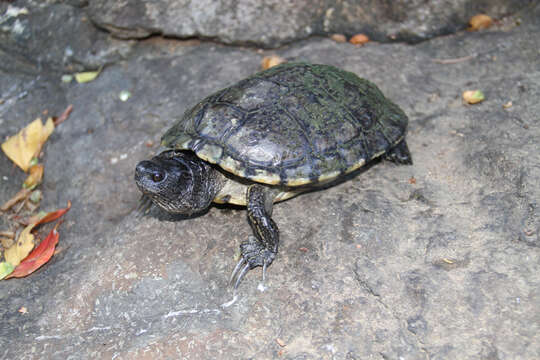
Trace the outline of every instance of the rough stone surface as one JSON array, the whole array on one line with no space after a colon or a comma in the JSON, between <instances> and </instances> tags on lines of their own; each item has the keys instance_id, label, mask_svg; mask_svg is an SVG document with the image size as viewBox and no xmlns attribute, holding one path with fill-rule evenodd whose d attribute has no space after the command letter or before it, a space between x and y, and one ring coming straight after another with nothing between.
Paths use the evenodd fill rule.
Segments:
<instances>
[{"instance_id":1,"label":"rough stone surface","mask_svg":"<svg viewBox=\"0 0 540 360\"><path fill-rule=\"evenodd\" d=\"M57 128L45 147L44 209L59 208L71 199L73 206L60 230L60 253L29 278L0 281L0 357L8 359L166 358L351 359L539 359L540 355L540 222L539 218L540 176L538 141L540 134L540 4L488 31L441 37L412 46L403 44L371 44L361 47L318 39L297 42L279 51L281 57L336 65L373 81L410 116L409 146L414 158L414 166L399 166L379 161L350 180L332 188L299 196L274 207L274 218L281 231L280 254L269 270L266 291L259 292L260 270L252 271L240 286L235 303L227 283L239 244L250 234L244 209L214 206L204 214L187 219L172 218L156 210L141 220L133 216L139 195L133 180L134 164L158 150L144 145L149 139L157 143L164 130L198 99L257 71L264 53L221 45L154 38L130 46L130 54L106 67L94 82L62 84L59 73L32 67L31 57L0 51L0 138L10 135L46 110L57 115L69 104L75 105L71 117ZM0 204L15 194L25 176L2 154L0 158ZM487 99L478 105L464 105L460 94L467 89L483 89ZM124 103L117 98L121 90L129 90L133 96ZM27 314L17 312L24 305Z\"/></svg>"},{"instance_id":2,"label":"rough stone surface","mask_svg":"<svg viewBox=\"0 0 540 360\"><path fill-rule=\"evenodd\" d=\"M486 13L495 18L514 13L532 1L526 0L437 0L427 2L423 0L405 1L356 0L350 1L319 0L279 1L240 0L160 1L135 0L127 2L98 0L89 2L89 15L95 23L121 38L142 38L155 34L182 38L191 37L202 37L216 39L221 42L237 44L253 44L264 47L275 47L314 35L325 35L333 33L341 33L350 36L362 32L379 41L398 40L416 42L438 35L451 33L466 27L470 17L479 13Z\"/></svg>"},{"instance_id":3,"label":"rough stone surface","mask_svg":"<svg viewBox=\"0 0 540 360\"><path fill-rule=\"evenodd\" d=\"M130 51L132 42L121 42L112 38L105 32L99 30L93 25L83 10L79 6L85 5L75 1L44 2L40 1L24 0L13 2L0 2L0 47L0 51L7 60L0 67L5 70L10 68L16 62L26 62L27 67L26 71L37 74L46 71L80 71L86 68L95 68L118 60Z\"/></svg>"}]
</instances>

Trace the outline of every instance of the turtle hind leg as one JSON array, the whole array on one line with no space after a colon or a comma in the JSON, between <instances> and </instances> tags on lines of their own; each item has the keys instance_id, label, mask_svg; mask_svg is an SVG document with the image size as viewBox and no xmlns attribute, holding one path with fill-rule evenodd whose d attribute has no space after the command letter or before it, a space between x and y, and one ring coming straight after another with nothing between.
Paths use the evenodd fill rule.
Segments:
<instances>
[{"instance_id":1,"label":"turtle hind leg","mask_svg":"<svg viewBox=\"0 0 540 360\"><path fill-rule=\"evenodd\" d=\"M405 140L403 140L387 152L384 156L385 159L393 162L397 164L412 165L413 163L412 157Z\"/></svg>"},{"instance_id":2,"label":"turtle hind leg","mask_svg":"<svg viewBox=\"0 0 540 360\"><path fill-rule=\"evenodd\" d=\"M263 266L263 281L264 281L266 269L273 261L278 252L279 234L278 227L271 218L273 198L271 193L264 186L258 185L253 185L248 188L247 195L247 204L248 220L253 230L254 236L250 236L247 240L240 245L241 257L230 278L230 283L236 289L247 272L252 269L259 266Z\"/></svg>"}]
</instances>

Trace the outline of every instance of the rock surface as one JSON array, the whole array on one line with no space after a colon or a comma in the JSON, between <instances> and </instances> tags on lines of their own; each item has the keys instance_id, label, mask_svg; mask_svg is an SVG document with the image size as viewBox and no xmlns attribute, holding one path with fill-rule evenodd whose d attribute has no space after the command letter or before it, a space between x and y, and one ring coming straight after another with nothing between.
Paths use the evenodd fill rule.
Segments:
<instances>
[{"instance_id":1,"label":"rock surface","mask_svg":"<svg viewBox=\"0 0 540 360\"><path fill-rule=\"evenodd\" d=\"M342 33L350 36L359 33L365 33L373 39L380 41L397 40L414 42L449 33L465 28L470 17L479 13L486 13L495 18L514 13L530 2L525 0L502 0L480 1L476 0L390 1L357 0L349 1L319 0L280 1L236 0L215 1L211 0L189 1L157 1L138 0L127 2L97 0L89 2L89 15L94 22L120 38L143 38L155 34L181 38L200 37L215 39L221 42L235 44L251 44L264 47L275 47L314 35L327 35L333 33Z\"/></svg>"},{"instance_id":2,"label":"rock surface","mask_svg":"<svg viewBox=\"0 0 540 360\"><path fill-rule=\"evenodd\" d=\"M17 63L25 62L27 66L24 72L38 73L54 71L80 71L86 68L97 68L102 65L117 61L130 51L133 42L120 41L116 40L94 26L81 6L85 5L74 1L62 1L47 3L40 1L24 0L13 2L0 2L0 28L0 51L7 60L0 65L4 69L8 69Z\"/></svg>"},{"instance_id":3,"label":"rock surface","mask_svg":"<svg viewBox=\"0 0 540 360\"><path fill-rule=\"evenodd\" d=\"M73 206L60 230L60 253L29 278L0 281L0 355L7 359L165 358L350 359L536 359L540 357L540 187L538 140L540 136L540 4L489 30L441 37L412 46L404 44L370 44L360 47L319 38L296 42L277 52L284 58L336 65L373 81L411 117L408 141L415 163L411 167L378 162L350 180L332 188L299 196L274 207L274 218L281 231L280 254L269 270L265 291L259 292L260 270L250 272L240 287L235 302L227 283L239 244L250 234L244 209L213 206L207 213L188 219L175 219L156 210L142 219L133 217L139 194L132 179L135 163L153 154L160 136L185 109L203 97L259 70L261 58L268 53L203 42L155 38L124 45L129 51L111 60L96 80L85 84L60 82L64 62L46 69L35 67L38 50L0 51L0 137L11 135L46 110L57 115L70 103L75 107L69 119L57 128L44 149L45 176L43 209L56 209L71 199ZM2 154L0 158L0 204L16 193L25 176ZM482 89L487 100L477 105L464 105L460 93L470 89ZM133 94L125 103L118 98L123 89ZM68 6L58 1L47 6ZM24 305L27 314L17 312Z\"/></svg>"}]
</instances>

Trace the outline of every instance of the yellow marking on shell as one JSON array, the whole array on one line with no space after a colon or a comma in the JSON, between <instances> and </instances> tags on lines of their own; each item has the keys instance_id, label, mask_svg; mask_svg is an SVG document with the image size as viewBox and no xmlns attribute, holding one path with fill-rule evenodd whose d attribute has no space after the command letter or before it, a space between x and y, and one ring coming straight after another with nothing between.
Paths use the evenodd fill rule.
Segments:
<instances>
[{"instance_id":1,"label":"yellow marking on shell","mask_svg":"<svg viewBox=\"0 0 540 360\"><path fill-rule=\"evenodd\" d=\"M229 203L237 205L246 206L246 192L248 188L248 185L229 179L226 179L224 184L219 192L213 200L214 202L219 203Z\"/></svg>"},{"instance_id":2,"label":"yellow marking on shell","mask_svg":"<svg viewBox=\"0 0 540 360\"><path fill-rule=\"evenodd\" d=\"M381 151L380 151L374 154L371 158L374 159L388 152L387 150L383 150Z\"/></svg>"},{"instance_id":3,"label":"yellow marking on shell","mask_svg":"<svg viewBox=\"0 0 540 360\"><path fill-rule=\"evenodd\" d=\"M219 195L213 199L213 202L220 204L232 204L241 206L245 206L246 204L246 196L230 195L228 195L220 196Z\"/></svg>"},{"instance_id":4,"label":"yellow marking on shell","mask_svg":"<svg viewBox=\"0 0 540 360\"><path fill-rule=\"evenodd\" d=\"M312 182L312 180L308 178L295 178L287 181L286 185L289 186L299 186L307 184Z\"/></svg>"},{"instance_id":5,"label":"yellow marking on shell","mask_svg":"<svg viewBox=\"0 0 540 360\"><path fill-rule=\"evenodd\" d=\"M346 169L345 173L349 173L358 169L363 166L366 162L365 159L361 159L361 160L347 169Z\"/></svg>"},{"instance_id":6,"label":"yellow marking on shell","mask_svg":"<svg viewBox=\"0 0 540 360\"><path fill-rule=\"evenodd\" d=\"M226 156L219 161L219 166L223 168L225 170L231 173L241 177L244 177L244 172L241 168L241 164L239 161L235 160L229 156Z\"/></svg>"},{"instance_id":7,"label":"yellow marking on shell","mask_svg":"<svg viewBox=\"0 0 540 360\"><path fill-rule=\"evenodd\" d=\"M221 157L223 152L222 148L216 145L210 144L205 144L201 149L196 152L197 156L204 160L209 162L214 163L218 162Z\"/></svg>"},{"instance_id":8,"label":"yellow marking on shell","mask_svg":"<svg viewBox=\"0 0 540 360\"><path fill-rule=\"evenodd\" d=\"M270 173L263 170L256 170L256 172L254 176L250 177L250 179L254 181L259 182L266 184L275 185L280 183L281 179L279 175L277 174Z\"/></svg>"},{"instance_id":9,"label":"yellow marking on shell","mask_svg":"<svg viewBox=\"0 0 540 360\"><path fill-rule=\"evenodd\" d=\"M336 177L340 175L340 171L334 171L327 173L320 176L319 175L318 182L323 182L335 179Z\"/></svg>"}]
</instances>

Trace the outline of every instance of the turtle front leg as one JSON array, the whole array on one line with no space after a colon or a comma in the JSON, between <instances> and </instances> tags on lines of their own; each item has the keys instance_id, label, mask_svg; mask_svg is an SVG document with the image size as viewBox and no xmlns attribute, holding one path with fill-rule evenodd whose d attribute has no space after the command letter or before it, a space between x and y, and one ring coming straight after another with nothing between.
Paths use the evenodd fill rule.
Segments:
<instances>
[{"instance_id":1,"label":"turtle front leg","mask_svg":"<svg viewBox=\"0 0 540 360\"><path fill-rule=\"evenodd\" d=\"M243 242L240 246L241 254L241 259L235 268L231 276L231 282L236 289L247 272L252 269L259 266L263 266L263 282L264 280L267 267L272 263L278 251L279 235L279 231L277 226L271 217L273 202L273 195L271 189L265 187L260 185L251 185L247 191L247 210L248 220L252 228L254 236L250 236L247 241Z\"/></svg>"}]
</instances>

